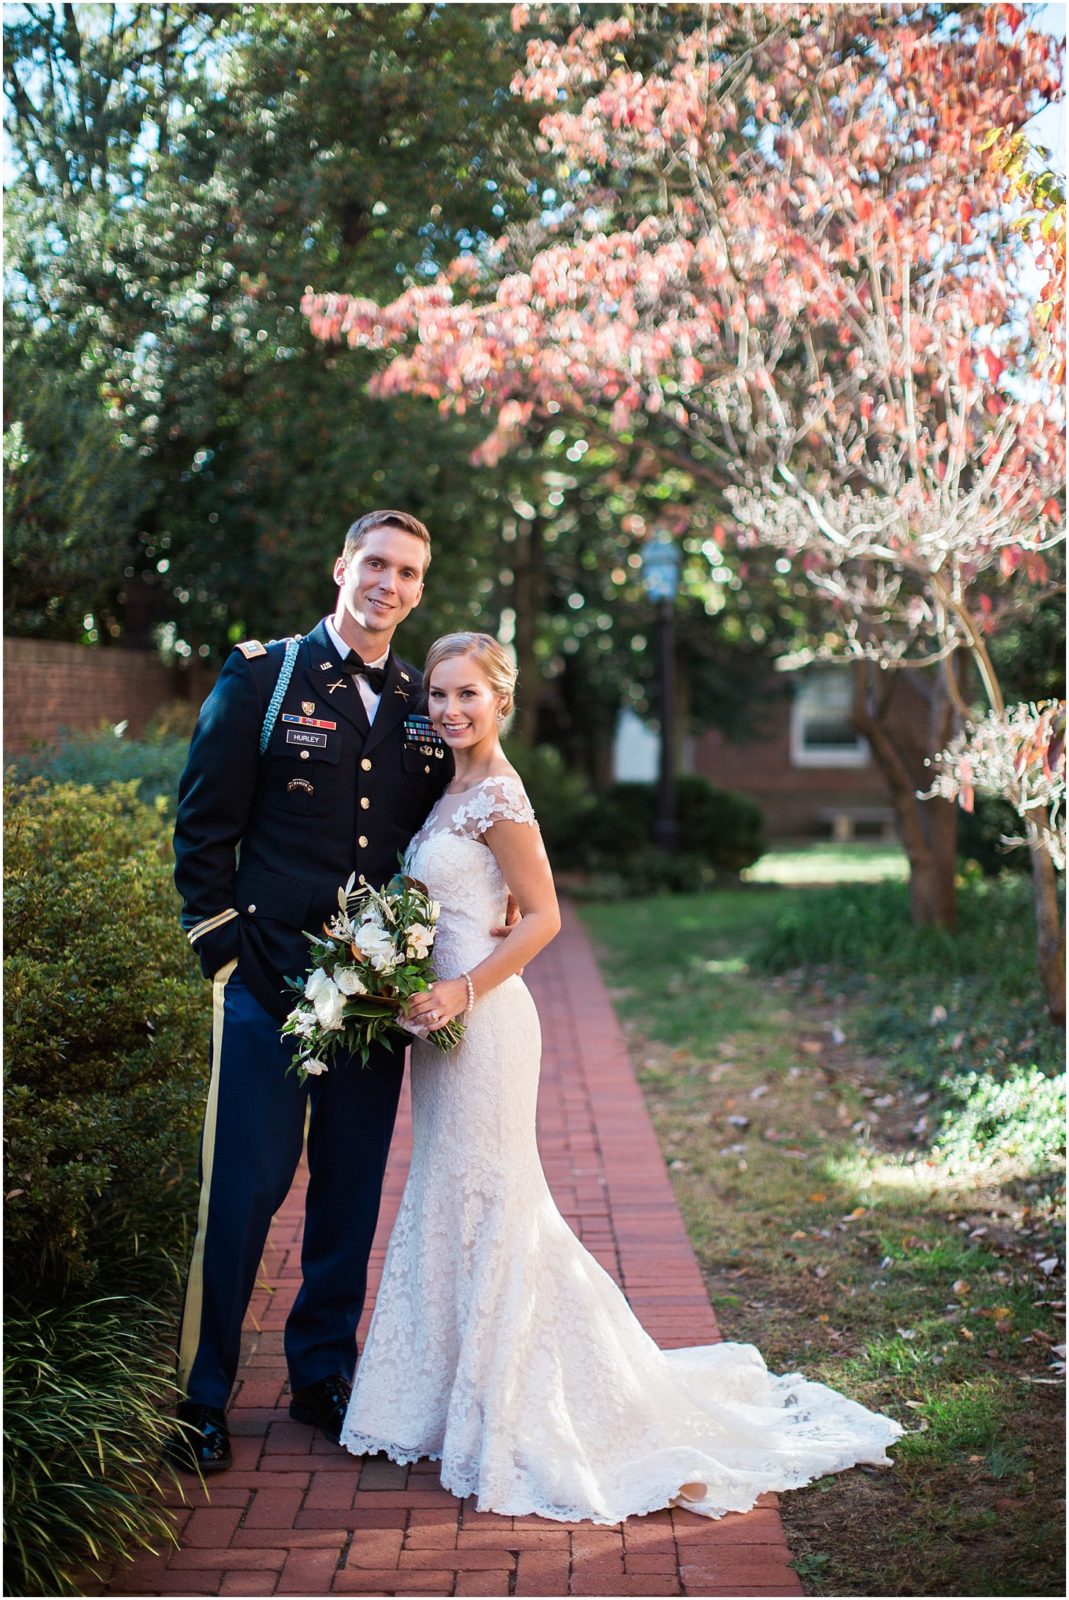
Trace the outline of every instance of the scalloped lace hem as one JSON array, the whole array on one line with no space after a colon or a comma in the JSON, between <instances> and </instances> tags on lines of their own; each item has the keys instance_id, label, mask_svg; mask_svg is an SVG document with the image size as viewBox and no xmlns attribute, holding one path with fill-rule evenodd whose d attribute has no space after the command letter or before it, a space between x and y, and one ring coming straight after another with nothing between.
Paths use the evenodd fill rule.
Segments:
<instances>
[{"instance_id":1,"label":"scalloped lace hem","mask_svg":"<svg viewBox=\"0 0 1069 1600\"><path fill-rule=\"evenodd\" d=\"M344 1449L357 1456L383 1454L398 1465L410 1465L424 1459L443 1462L440 1478L443 1488L460 1499L476 1496L476 1511L507 1516L535 1516L566 1523L585 1521L612 1527L632 1517L649 1515L665 1509L681 1509L712 1520L750 1511L763 1493L787 1493L859 1464L888 1468L894 1464L886 1455L859 1458L857 1452L844 1451L839 1461L772 1475L758 1486L725 1493L722 1485L716 1499L684 1496L681 1489L704 1481L698 1476L680 1482L661 1479L643 1498L615 1511L600 1513L586 1506L547 1504L532 1493L482 1497L477 1474L444 1463L441 1451L399 1444L357 1432L341 1437ZM890 1445L905 1432L899 1425L886 1418Z\"/></svg>"}]
</instances>

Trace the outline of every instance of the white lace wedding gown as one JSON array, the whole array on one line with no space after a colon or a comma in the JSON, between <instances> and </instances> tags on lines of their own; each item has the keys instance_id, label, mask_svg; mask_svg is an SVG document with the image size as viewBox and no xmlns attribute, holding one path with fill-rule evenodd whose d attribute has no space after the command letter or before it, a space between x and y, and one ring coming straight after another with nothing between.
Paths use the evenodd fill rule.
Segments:
<instances>
[{"instance_id":1,"label":"white lace wedding gown","mask_svg":"<svg viewBox=\"0 0 1069 1600\"><path fill-rule=\"evenodd\" d=\"M800 1375L771 1376L754 1346L730 1343L662 1352L642 1328L620 1291L557 1212L540 1164L534 1133L541 1033L533 1000L516 975L477 1001L460 1048L447 1056L422 1041L412 1051L413 1156L340 1442L356 1455L382 1451L399 1463L438 1457L443 1485L459 1497L475 1494L480 1511L610 1523L667 1506L688 1486L687 1508L711 1517L748 1509L763 1491L784 1490L857 1463L889 1464L884 1450L902 1431L898 1424ZM478 964L494 945L488 929L504 920L507 887L482 833L499 818L537 825L526 794L515 778L491 778L463 795L444 795L409 848L407 867L442 905L435 951L436 970L451 977Z\"/></svg>"}]
</instances>

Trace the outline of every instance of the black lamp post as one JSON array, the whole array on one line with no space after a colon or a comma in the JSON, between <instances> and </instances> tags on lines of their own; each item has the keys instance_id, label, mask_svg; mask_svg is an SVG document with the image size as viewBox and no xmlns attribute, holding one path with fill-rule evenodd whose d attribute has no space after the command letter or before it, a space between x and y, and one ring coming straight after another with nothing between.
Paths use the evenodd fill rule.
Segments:
<instances>
[{"instance_id":1,"label":"black lamp post","mask_svg":"<svg viewBox=\"0 0 1069 1600\"><path fill-rule=\"evenodd\" d=\"M647 593L658 606L658 641L660 724L660 751L658 797L655 834L656 844L667 853L675 853L678 837L674 759L674 603L677 592L681 563L678 546L666 533L658 532L645 547L643 554L643 577Z\"/></svg>"}]
</instances>

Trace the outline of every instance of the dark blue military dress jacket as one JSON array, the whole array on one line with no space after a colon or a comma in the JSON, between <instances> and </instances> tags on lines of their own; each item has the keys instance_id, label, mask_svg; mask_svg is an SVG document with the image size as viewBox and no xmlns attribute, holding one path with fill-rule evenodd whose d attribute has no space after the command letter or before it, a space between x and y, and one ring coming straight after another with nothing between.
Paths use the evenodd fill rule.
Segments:
<instances>
[{"instance_id":1,"label":"dark blue military dress jacket","mask_svg":"<svg viewBox=\"0 0 1069 1600\"><path fill-rule=\"evenodd\" d=\"M305 931L318 934L337 907L338 890L354 871L360 881L382 886L398 869L399 857L453 774L452 756L426 722L420 672L391 653L375 722L369 725L356 680L344 671L323 622L300 642L295 666L264 754L259 753L260 736L285 654L285 641L241 644L232 652L200 714L181 781L175 839L176 883L183 901L182 924L209 977L235 957L246 986L280 1022L293 1004L284 978L303 976L310 961Z\"/></svg>"}]
</instances>

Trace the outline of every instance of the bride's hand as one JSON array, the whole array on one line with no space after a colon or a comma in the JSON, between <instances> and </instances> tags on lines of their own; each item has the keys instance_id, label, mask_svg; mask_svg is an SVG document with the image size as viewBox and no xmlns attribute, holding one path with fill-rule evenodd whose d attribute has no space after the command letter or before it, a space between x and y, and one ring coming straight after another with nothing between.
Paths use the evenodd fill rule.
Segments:
<instances>
[{"instance_id":1,"label":"bride's hand","mask_svg":"<svg viewBox=\"0 0 1069 1600\"><path fill-rule=\"evenodd\" d=\"M414 996L409 1003L405 1014L406 1020L430 1031L436 1030L466 1011L468 1003L468 990L463 978L448 980L438 980L426 991Z\"/></svg>"}]
</instances>

